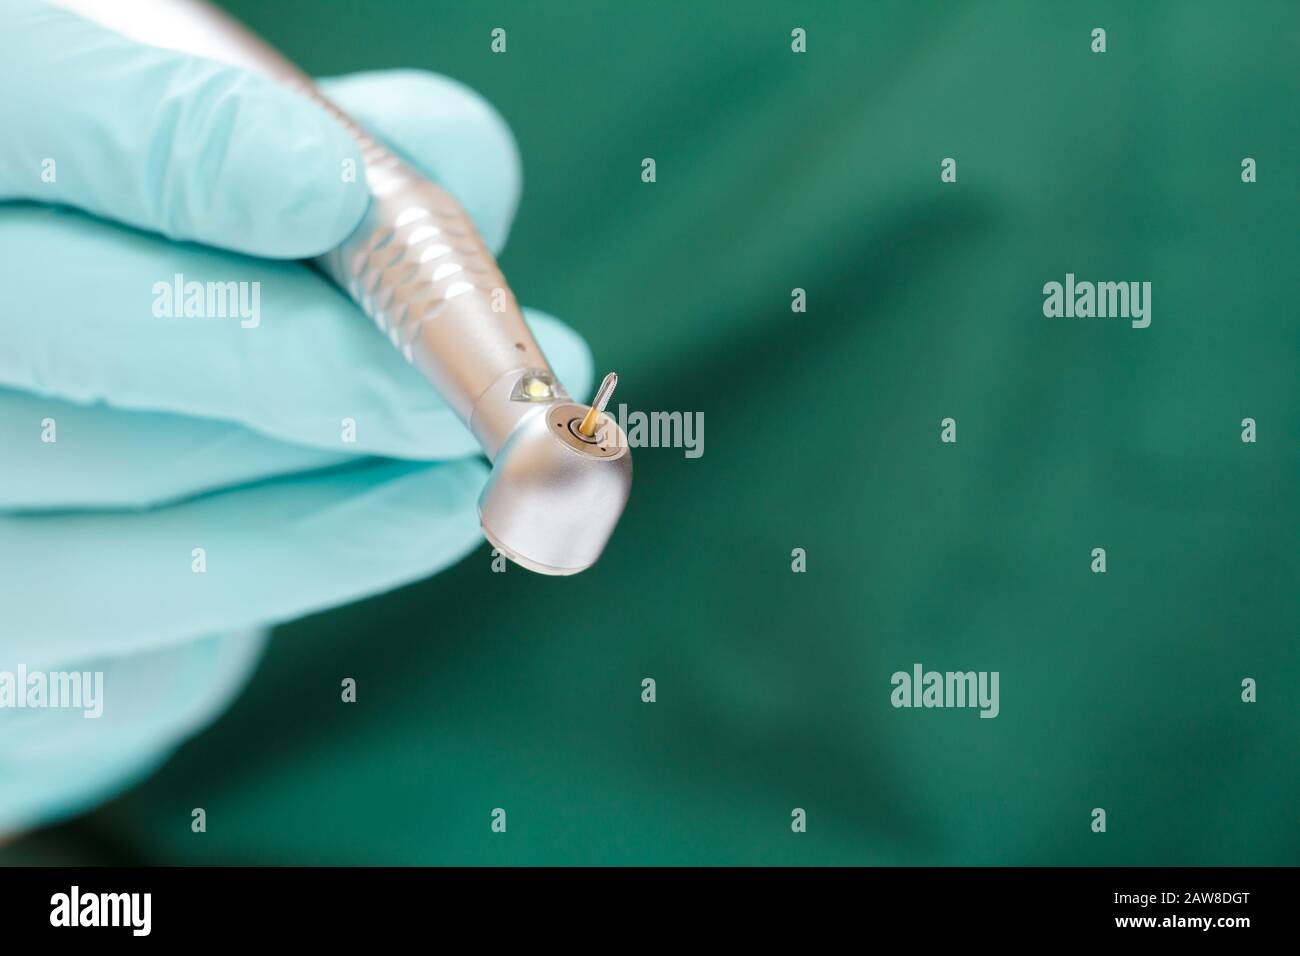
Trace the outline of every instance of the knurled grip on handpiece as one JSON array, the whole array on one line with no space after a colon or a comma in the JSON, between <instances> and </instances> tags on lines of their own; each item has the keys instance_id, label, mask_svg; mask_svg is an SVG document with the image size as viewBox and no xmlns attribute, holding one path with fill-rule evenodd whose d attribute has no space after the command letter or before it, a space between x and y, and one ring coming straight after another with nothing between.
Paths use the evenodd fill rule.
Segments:
<instances>
[{"instance_id":1,"label":"knurled grip on handpiece","mask_svg":"<svg viewBox=\"0 0 1300 956\"><path fill-rule=\"evenodd\" d=\"M466 211L447 190L416 173L331 104L310 85L293 84L334 114L359 143L372 200L365 217L349 239L316 261L374 321L395 347L433 383L460 417L471 426L491 458L515 423L499 416L473 415L476 402L504 378L512 382L530 372L553 382L551 401L567 398L523 319L517 300Z\"/></svg>"},{"instance_id":2,"label":"knurled grip on handpiece","mask_svg":"<svg viewBox=\"0 0 1300 956\"><path fill-rule=\"evenodd\" d=\"M327 110L356 141L364 164L364 183L372 199L362 221L344 242L315 262L346 291L402 354L420 370L473 432L494 466L477 505L485 536L513 561L544 574L571 574L589 567L600 555L628 499L632 465L626 437L616 422L603 415L591 431L579 427L589 408L573 403L550 369L496 263L464 209L449 192L412 169L321 94L307 76L236 21L201 0L134 0L130 3L95 0L51 0L138 41L230 63L268 76Z\"/></svg>"}]
</instances>

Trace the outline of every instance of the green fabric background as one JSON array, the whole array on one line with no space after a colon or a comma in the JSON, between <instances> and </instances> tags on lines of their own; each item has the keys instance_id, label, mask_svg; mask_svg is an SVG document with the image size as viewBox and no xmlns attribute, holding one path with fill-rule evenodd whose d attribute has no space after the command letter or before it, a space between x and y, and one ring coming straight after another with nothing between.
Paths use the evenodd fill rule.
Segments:
<instances>
[{"instance_id":1,"label":"green fabric background","mask_svg":"<svg viewBox=\"0 0 1300 956\"><path fill-rule=\"evenodd\" d=\"M704 457L643 448L624 521L600 565L574 580L491 572L487 546L437 579L280 629L252 685L229 713L133 792L77 822L27 838L0 859L190 863L1289 864L1300 858L1300 725L1297 261L1300 7L1293 3L492 3L233 0L227 5L316 75L404 65L446 72L483 92L513 125L525 163L525 196L503 265L522 301L562 316L590 340L599 370L618 368L618 400L638 409L704 412ZM892 709L889 675L918 661L931 669L1001 671L1001 715ZM1041 287L1069 271L1083 279L1152 281L1153 323L1043 317ZM342 677L359 680L359 703L338 702ZM508 29L508 54L489 53L489 30ZM1091 548L1107 548L1109 573L1089 573ZM958 420L958 444L940 443L939 420ZM808 54L790 53L793 26L808 29ZM208 809L208 833L189 832L193 806ZM958 183L940 183L939 161L958 159ZM489 813L506 807L509 833L491 834ZM1094 26L1108 29L1108 53L1089 52ZM808 573L790 573L793 547L808 549ZM808 313L791 314L791 288L807 289ZM1259 182L1240 182L1242 157L1258 160ZM1258 444L1239 441L1245 416L1259 421ZM791 808L808 810L808 833L791 833ZM1108 833L1091 833L1091 808L1107 809ZM657 159L658 183L639 181L644 156ZM658 703L640 702L644 676L658 681ZM1245 676L1258 680L1258 703L1239 700Z\"/></svg>"}]
</instances>

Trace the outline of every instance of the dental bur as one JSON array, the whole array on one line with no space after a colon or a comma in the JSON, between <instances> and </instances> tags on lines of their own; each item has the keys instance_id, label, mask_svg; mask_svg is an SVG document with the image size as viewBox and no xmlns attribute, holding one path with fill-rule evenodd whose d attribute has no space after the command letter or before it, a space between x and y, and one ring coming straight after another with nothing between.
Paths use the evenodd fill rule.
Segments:
<instances>
[{"instance_id":1,"label":"dental bur","mask_svg":"<svg viewBox=\"0 0 1300 956\"><path fill-rule=\"evenodd\" d=\"M201 0L135 0L129 3L94 0L53 0L58 5L138 41L225 62L264 74L322 106L344 126L360 147L372 202L360 225L340 246L314 260L368 315L466 423L494 466L477 505L483 534L498 551L525 568L545 574L568 575L587 569L599 558L627 502L633 470L626 437L619 425L603 412L618 378L607 375L590 407L574 402L551 370L497 264L462 207L451 194L400 160L321 94L307 76L237 22Z\"/></svg>"}]
</instances>

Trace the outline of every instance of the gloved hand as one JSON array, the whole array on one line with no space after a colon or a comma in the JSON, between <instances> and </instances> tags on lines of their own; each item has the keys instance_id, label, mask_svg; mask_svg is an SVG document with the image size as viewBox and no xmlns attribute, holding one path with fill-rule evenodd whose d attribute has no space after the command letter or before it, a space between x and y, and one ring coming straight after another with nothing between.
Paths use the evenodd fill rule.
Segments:
<instances>
[{"instance_id":1,"label":"gloved hand","mask_svg":"<svg viewBox=\"0 0 1300 956\"><path fill-rule=\"evenodd\" d=\"M474 440L428 384L349 300L301 259L334 247L358 224L368 201L362 174L347 182L345 160L365 168L352 140L324 111L263 78L213 62L139 45L37 0L0 0L0 411L0 672L104 671L103 717L85 720L80 710L0 708L0 832L73 813L131 783L228 704L258 657L267 626L433 574L481 543L474 505L487 472ZM503 246L516 206L521 174L514 142L500 117L471 91L443 77L403 70L323 81L325 94L462 200L494 252ZM260 283L260 319L160 317L158 287L183 281ZM591 389L591 360L582 339L554 320L530 311L529 322L557 372L576 395Z\"/></svg>"}]
</instances>

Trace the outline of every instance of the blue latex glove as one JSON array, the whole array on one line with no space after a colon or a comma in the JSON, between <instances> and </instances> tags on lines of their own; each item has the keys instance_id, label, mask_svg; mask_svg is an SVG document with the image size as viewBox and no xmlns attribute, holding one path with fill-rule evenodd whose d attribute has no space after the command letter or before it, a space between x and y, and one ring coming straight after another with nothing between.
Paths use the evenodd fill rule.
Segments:
<instances>
[{"instance_id":1,"label":"blue latex glove","mask_svg":"<svg viewBox=\"0 0 1300 956\"><path fill-rule=\"evenodd\" d=\"M368 201L363 182L345 182L343 160L363 166L351 138L322 110L258 76L216 63L138 45L37 0L0 0L0 390L0 669L104 671L103 716L85 720L80 711L0 709L0 832L73 813L133 782L225 707L258 659L268 626L433 574L481 543L474 506L487 471L474 441L429 385L338 290L299 259L333 248L356 226ZM472 92L445 78L406 70L322 81L327 95L461 199L494 251L502 247L517 204L520 175L515 145L501 118ZM155 318L153 286L180 273L187 281L260 282L260 325L244 329L238 319ZM553 319L528 312L534 331L560 377L579 395L591 387L591 360L582 339ZM206 573L191 570L194 548L206 550ZM355 443L344 443L343 419L355 421Z\"/></svg>"}]
</instances>

